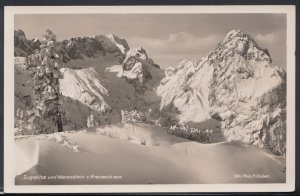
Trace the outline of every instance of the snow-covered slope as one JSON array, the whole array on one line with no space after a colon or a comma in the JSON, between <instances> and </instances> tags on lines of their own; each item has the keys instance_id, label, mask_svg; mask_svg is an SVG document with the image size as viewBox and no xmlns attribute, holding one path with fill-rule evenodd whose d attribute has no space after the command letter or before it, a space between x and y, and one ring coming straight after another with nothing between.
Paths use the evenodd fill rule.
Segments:
<instances>
[{"instance_id":1,"label":"snow-covered slope","mask_svg":"<svg viewBox=\"0 0 300 196\"><path fill-rule=\"evenodd\" d=\"M64 96L72 97L74 99L79 101L88 106L92 109L99 112L104 113L108 112L112 108L105 102L104 97L109 98L108 90L103 86L98 78L97 73L93 67L84 69L76 70L66 68L62 68L61 71L63 75L63 79L60 80L60 87L61 91Z\"/></svg>"},{"instance_id":2,"label":"snow-covered slope","mask_svg":"<svg viewBox=\"0 0 300 196\"><path fill-rule=\"evenodd\" d=\"M190 122L199 122L204 121L212 117L223 121L223 130L225 137L229 140L236 140L271 149L274 153L284 155L286 146L285 108L286 100L286 74L283 69L273 64L268 51L259 47L253 39L248 35L239 30L233 30L227 34L223 41L207 56L198 61L184 60L176 66L166 69L166 77L161 81L160 85L157 89L157 93L161 98L161 109L172 106L178 110L177 116L179 123L184 124Z\"/></svg>"},{"instance_id":3,"label":"snow-covered slope","mask_svg":"<svg viewBox=\"0 0 300 196\"><path fill-rule=\"evenodd\" d=\"M54 184L130 184L193 184L216 183L285 183L285 158L276 156L252 146L246 146L231 142L226 142L215 144L203 144L187 141L167 134L158 128L140 125L113 125L99 129L100 133L87 130L76 132L66 132L35 136L31 137L25 136L15 139L15 145L17 149L15 153L16 185L41 184L47 185ZM64 176L99 176L99 178L63 179L28 180L24 179L24 175L33 176L54 176L58 174ZM114 179L104 178L111 175L120 177ZM234 177L239 173L242 177ZM106 131L108 135L102 134Z\"/></svg>"},{"instance_id":4,"label":"snow-covered slope","mask_svg":"<svg viewBox=\"0 0 300 196\"><path fill-rule=\"evenodd\" d=\"M15 85L15 124L16 132L22 132L22 134L33 134L34 132L31 124L34 120L33 116L33 112L34 96L32 88L32 78L28 74L28 73L25 69L25 57L15 57L15 66L14 64L15 72L15 78L16 76ZM87 121L87 117L92 113L99 116L99 120L105 120L98 111L92 111L91 106L85 104L75 99L61 95L62 107L65 113L64 117L63 115L64 130L71 130L85 128ZM69 84L69 86L72 90L72 85L77 85L77 83ZM63 92L66 94L69 92ZM69 88L66 89L70 90ZM76 93L73 94L76 95Z\"/></svg>"}]
</instances>

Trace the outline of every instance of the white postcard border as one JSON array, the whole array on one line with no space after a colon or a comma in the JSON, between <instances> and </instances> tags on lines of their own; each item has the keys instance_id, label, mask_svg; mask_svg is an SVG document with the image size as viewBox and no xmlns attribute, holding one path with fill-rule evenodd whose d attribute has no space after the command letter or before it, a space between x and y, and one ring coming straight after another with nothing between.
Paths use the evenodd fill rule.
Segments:
<instances>
[{"instance_id":1,"label":"white postcard border","mask_svg":"<svg viewBox=\"0 0 300 196\"><path fill-rule=\"evenodd\" d=\"M42 193L49 192L53 193L78 192L102 192L106 193L111 192L258 192L262 191L275 192L295 191L295 39L295 6L289 5L284 6L6 6L4 10L4 108L4 191L18 193ZM14 42L14 14L91 14L94 13L102 14L107 13L141 13L153 13L151 14L160 13L287 13L287 113L287 130L286 183L247 184L181 184L159 185L61 185L15 185L14 178L14 133L13 129L14 125Z\"/></svg>"}]
</instances>

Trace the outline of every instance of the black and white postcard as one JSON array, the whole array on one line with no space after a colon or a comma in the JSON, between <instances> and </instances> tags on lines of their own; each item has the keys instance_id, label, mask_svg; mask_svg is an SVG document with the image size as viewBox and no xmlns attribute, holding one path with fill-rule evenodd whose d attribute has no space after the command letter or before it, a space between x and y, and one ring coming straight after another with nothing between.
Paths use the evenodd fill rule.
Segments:
<instances>
[{"instance_id":1,"label":"black and white postcard","mask_svg":"<svg viewBox=\"0 0 300 196\"><path fill-rule=\"evenodd\" d=\"M72 7L68 6L20 7L5 7L4 121L5 192L160 192L293 191L295 183L295 6L102 6Z\"/></svg>"}]
</instances>

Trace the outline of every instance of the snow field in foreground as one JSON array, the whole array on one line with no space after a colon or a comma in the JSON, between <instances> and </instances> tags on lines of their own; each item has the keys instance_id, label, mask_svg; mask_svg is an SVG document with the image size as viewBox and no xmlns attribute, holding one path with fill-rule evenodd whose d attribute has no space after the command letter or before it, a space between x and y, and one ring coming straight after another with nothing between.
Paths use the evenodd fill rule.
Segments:
<instances>
[{"instance_id":1,"label":"snow field in foreground","mask_svg":"<svg viewBox=\"0 0 300 196\"><path fill-rule=\"evenodd\" d=\"M118 124L118 125L75 132L67 132L28 137L20 137L15 140L16 148L16 168L19 172L15 179L17 184L148 184L223 183L268 183L272 182L281 183L285 182L285 158L275 156L253 146L243 146L237 143L227 142L212 144L202 144L169 135L159 128L142 124L131 125L127 124Z\"/></svg>"}]
</instances>

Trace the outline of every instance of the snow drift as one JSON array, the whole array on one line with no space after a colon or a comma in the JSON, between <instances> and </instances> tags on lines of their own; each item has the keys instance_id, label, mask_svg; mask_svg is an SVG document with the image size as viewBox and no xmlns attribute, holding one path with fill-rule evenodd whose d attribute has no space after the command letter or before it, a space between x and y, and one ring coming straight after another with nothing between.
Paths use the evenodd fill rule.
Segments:
<instances>
[{"instance_id":1,"label":"snow drift","mask_svg":"<svg viewBox=\"0 0 300 196\"><path fill-rule=\"evenodd\" d=\"M36 136L30 139L25 137L17 139L15 143L17 147L22 146L23 151L17 151L16 157L19 157L18 167L24 166L20 154L31 154L33 151L28 148L34 142L39 143L38 156L38 163L31 168L28 166L28 170L16 176L16 185L35 184L156 184L180 184L215 183L281 183L285 182L285 158L278 157L255 147L251 146L245 146L235 143L227 142L209 145L192 142L171 136L158 128L140 125L120 125L116 126L102 127L101 130L107 130L107 133L116 133L110 135L100 134L93 130L85 130L78 132L67 132ZM47 179L40 179L44 176L54 176L53 178ZM110 176L117 176L117 178L110 178ZM56 175L60 175L60 178L55 178ZM85 178L89 175L89 179Z\"/></svg>"}]
</instances>

